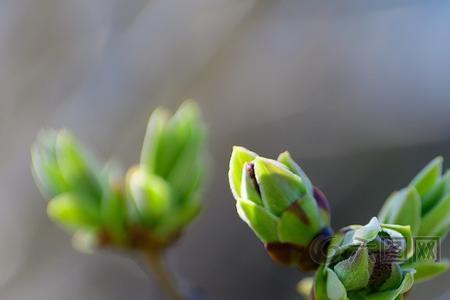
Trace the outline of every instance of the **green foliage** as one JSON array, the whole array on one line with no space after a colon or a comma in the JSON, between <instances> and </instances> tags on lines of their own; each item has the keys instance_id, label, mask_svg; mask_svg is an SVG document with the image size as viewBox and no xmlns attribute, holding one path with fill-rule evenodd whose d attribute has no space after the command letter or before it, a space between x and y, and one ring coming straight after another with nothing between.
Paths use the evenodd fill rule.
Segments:
<instances>
[{"instance_id":1,"label":"green foliage","mask_svg":"<svg viewBox=\"0 0 450 300\"><path fill-rule=\"evenodd\" d=\"M414 283L429 280L447 271L450 266L449 260L436 261L419 259L415 246L414 236L444 239L450 230L450 171L442 174L443 159L439 157L430 162L411 182L407 187L393 193L386 201L379 214L379 219L373 218L366 226L352 225L344 228L331 236L329 203L322 192L315 187L302 169L292 158L288 152L281 153L276 160L262 158L255 153L244 148L235 146L231 156L229 172L229 181L231 190L235 199L238 213L265 245L267 250L273 259L284 264L297 267L305 271L316 270L315 277L303 280L299 285L299 291L308 298L315 300L394 300L403 299ZM323 257L316 254L321 251L328 253Z\"/></svg>"},{"instance_id":2,"label":"green foliage","mask_svg":"<svg viewBox=\"0 0 450 300\"><path fill-rule=\"evenodd\" d=\"M386 201L386 205L382 209L379 215L380 220L381 220L385 223L406 225L410 225L412 230L413 234L417 234L421 227L421 208L422 206L420 197L417 191L414 187L408 187L400 191L394 192Z\"/></svg>"},{"instance_id":3,"label":"green foliage","mask_svg":"<svg viewBox=\"0 0 450 300\"><path fill-rule=\"evenodd\" d=\"M392 194L386 201L379 215L381 222L406 225L411 225L414 234L422 236L436 236L444 239L450 228L450 172L442 173L442 166L443 160L441 156L434 159L420 171L406 188Z\"/></svg>"},{"instance_id":4,"label":"green foliage","mask_svg":"<svg viewBox=\"0 0 450 300\"><path fill-rule=\"evenodd\" d=\"M93 251L92 247L110 246L121 247L165 247L183 231L184 227L192 221L201 209L200 195L205 172L205 145L206 131L196 104L191 101L186 101L173 116L163 109L158 109L151 115L141 155L141 163L130 170L124 179L113 165L106 165L102 170L93 158L67 130L55 131L51 130L40 133L32 149L32 169L35 180L43 195L49 199L48 214L53 221L74 234L74 242L77 248L86 251Z\"/></svg>"},{"instance_id":5,"label":"green foliage","mask_svg":"<svg viewBox=\"0 0 450 300\"><path fill-rule=\"evenodd\" d=\"M322 205L327 201L321 192L318 200L318 190L314 188L307 176L290 156L287 152L282 153L277 160L273 160L261 157L254 153L242 147L234 147L230 160L229 179L231 189L236 201L237 211L242 220L246 222L264 244L273 258L282 263L295 266L304 269L309 269L311 262L311 257L307 256L308 247L314 240L330 233L328 204ZM289 254L283 256L281 251ZM298 255L305 258L299 260Z\"/></svg>"},{"instance_id":6,"label":"green foliage","mask_svg":"<svg viewBox=\"0 0 450 300\"><path fill-rule=\"evenodd\" d=\"M140 165L130 171L127 177L126 186L132 222L150 229L158 238L162 238L176 235L197 216L201 208L200 195L205 175L207 158L205 148L206 132L198 106L192 101L188 100L180 106L179 110L171 117L167 111L158 109L151 115L141 155Z\"/></svg>"},{"instance_id":7,"label":"green foliage","mask_svg":"<svg viewBox=\"0 0 450 300\"><path fill-rule=\"evenodd\" d=\"M410 225L414 236L437 238L442 241L446 236L450 229L450 170L442 175L443 165L443 161L442 157L437 157L428 164L416 175L408 186L399 191L393 193L386 201L379 214L379 217L382 222L404 225ZM447 270L449 266L447 261L439 262L427 262L412 260L406 264L408 267L416 269L417 272L415 276L418 281L426 281L441 274Z\"/></svg>"},{"instance_id":8,"label":"green foliage","mask_svg":"<svg viewBox=\"0 0 450 300\"><path fill-rule=\"evenodd\" d=\"M119 244L124 241L125 222L123 209L124 199L114 191L114 183L109 180L113 170L100 170L97 163L93 158L79 143L73 135L66 130L56 131L51 130L40 133L32 149L32 169L36 183L45 197L49 199L47 211L50 218L55 222L70 232L77 232L78 236L86 232L96 232L99 236L103 232L107 231L110 239Z\"/></svg>"},{"instance_id":9,"label":"green foliage","mask_svg":"<svg viewBox=\"0 0 450 300\"><path fill-rule=\"evenodd\" d=\"M394 225L381 225L377 219L373 218L366 226L354 226L346 228L336 233L333 243L329 248L327 261L317 272L313 292L315 300L345 300L349 299L356 300L360 299L393 300L409 291L412 286L414 278L414 271L399 264L399 260L404 254L408 259L412 254L409 250L412 242L411 233L408 227L398 227ZM399 240L399 238L403 238L405 243L391 243Z\"/></svg>"}]
</instances>

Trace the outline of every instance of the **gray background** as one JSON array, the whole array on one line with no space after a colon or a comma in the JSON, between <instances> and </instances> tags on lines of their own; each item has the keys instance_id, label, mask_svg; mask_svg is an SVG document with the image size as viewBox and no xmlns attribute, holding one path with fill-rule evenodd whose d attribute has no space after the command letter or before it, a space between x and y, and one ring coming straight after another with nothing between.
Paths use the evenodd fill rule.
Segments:
<instances>
[{"instance_id":1,"label":"gray background","mask_svg":"<svg viewBox=\"0 0 450 300\"><path fill-rule=\"evenodd\" d=\"M236 215L226 176L232 144L244 145L270 157L287 148L301 162L314 182L327 193L334 211L333 222L335 226L367 222L390 192L405 185L424 164L438 153L450 158L450 2L429 0L326 1L276 0L0 0L0 298L5 300L164 299L157 288L148 282L144 272L128 258L108 252L87 256L72 250L69 238L52 224L45 215L45 203L34 186L29 169L29 147L41 127L69 127L104 160L113 157L127 166L137 162L148 114L159 104L175 108L186 97L199 100L209 124L212 165L205 212L170 255L171 264L181 276L205 290L212 300L247 299L299 299L293 288L302 275L272 263L255 237ZM450 278L449 273L432 282L417 286L411 299L450 299L445 296ZM444 255L450 256L449 242L443 248Z\"/></svg>"}]
</instances>

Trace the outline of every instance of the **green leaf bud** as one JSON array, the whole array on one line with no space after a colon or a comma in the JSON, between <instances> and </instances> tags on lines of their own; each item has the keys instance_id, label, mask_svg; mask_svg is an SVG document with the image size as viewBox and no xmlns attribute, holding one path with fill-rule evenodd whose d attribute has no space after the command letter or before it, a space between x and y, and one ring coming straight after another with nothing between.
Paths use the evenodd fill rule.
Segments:
<instances>
[{"instance_id":1,"label":"green leaf bud","mask_svg":"<svg viewBox=\"0 0 450 300\"><path fill-rule=\"evenodd\" d=\"M229 172L228 174L230 185L231 190L235 199L241 198L242 174L243 174L247 164L248 163L254 160L258 156L254 153L242 147L234 146L233 149L229 165Z\"/></svg>"},{"instance_id":2,"label":"green leaf bud","mask_svg":"<svg viewBox=\"0 0 450 300\"><path fill-rule=\"evenodd\" d=\"M113 246L119 248L127 248L147 251L151 248L160 250L166 247L178 237L186 226L196 217L201 209L200 195L206 169L205 144L206 131L197 105L191 101L186 101L173 116L163 109L157 109L150 118L141 156L141 164L129 171L125 179L117 169L108 164L101 170L72 134L65 130L59 131L45 131L40 134L32 149L32 169L35 180L42 193L49 199L48 214L52 220L74 233L74 244L80 249L89 250L95 246L102 247Z\"/></svg>"},{"instance_id":3,"label":"green leaf bud","mask_svg":"<svg viewBox=\"0 0 450 300\"><path fill-rule=\"evenodd\" d=\"M387 223L402 225L409 225L413 234L422 237L436 238L443 240L450 231L450 170L442 175L443 165L443 157L437 157L429 163L418 173L407 187L397 192L394 192L386 201L379 214L380 220ZM446 270L445 265L438 262L425 264L419 261L413 261L407 265L418 270L417 278L421 280L427 280L442 273ZM429 272L425 271L426 275L422 275L422 270L433 270Z\"/></svg>"},{"instance_id":4,"label":"green leaf bud","mask_svg":"<svg viewBox=\"0 0 450 300\"><path fill-rule=\"evenodd\" d=\"M286 265L298 267L303 270L315 270L323 257L312 254L319 245L326 248L328 238L332 233L330 226L329 208L326 197L317 188L313 187L309 179L292 159L287 152L281 154L278 161L264 158L242 147L234 147L231 157L229 175L230 187L235 198L238 213L242 220L246 222L264 244L270 256L276 261ZM323 248L318 250L323 252Z\"/></svg>"},{"instance_id":5,"label":"green leaf bud","mask_svg":"<svg viewBox=\"0 0 450 300\"><path fill-rule=\"evenodd\" d=\"M102 195L101 186L96 164L89 154L85 151L72 134L65 130L57 132L53 131L42 132L39 136L32 149L32 169L36 182L44 195L49 198L68 192L86 195L92 200L99 202Z\"/></svg>"},{"instance_id":6,"label":"green leaf bud","mask_svg":"<svg viewBox=\"0 0 450 300\"><path fill-rule=\"evenodd\" d=\"M319 300L375 299L380 300L396 300L399 296L403 295L412 287L414 271L402 265L402 253L408 252L408 244L412 242L410 238L411 234L408 226L403 226L387 224L381 224L375 217L366 226L349 226L339 231L334 235L329 247L327 260L316 273L314 286L310 299ZM394 243L401 237L405 242Z\"/></svg>"},{"instance_id":7,"label":"green leaf bud","mask_svg":"<svg viewBox=\"0 0 450 300\"><path fill-rule=\"evenodd\" d=\"M127 188L130 200L137 213L137 222L144 224L146 227L151 228L157 225L165 216L169 214L174 202L172 192L169 184L162 178L152 174L142 167L132 168L127 176Z\"/></svg>"},{"instance_id":8,"label":"green leaf bud","mask_svg":"<svg viewBox=\"0 0 450 300\"><path fill-rule=\"evenodd\" d=\"M49 201L47 209L48 214L51 219L65 228L71 230L75 230L80 228L85 229L96 229L100 227L101 223L99 212L95 207L84 201L80 200L78 196L74 194L66 193L58 196Z\"/></svg>"},{"instance_id":9,"label":"green leaf bud","mask_svg":"<svg viewBox=\"0 0 450 300\"><path fill-rule=\"evenodd\" d=\"M32 157L32 170L35 180L43 195L49 198L53 198L57 195L70 191L70 187L63 175L60 168L57 157L56 149L57 131L44 131L39 134L37 140L34 144L31 151Z\"/></svg>"},{"instance_id":10,"label":"green leaf bud","mask_svg":"<svg viewBox=\"0 0 450 300\"><path fill-rule=\"evenodd\" d=\"M206 165L206 155L205 150L206 130L202 120L200 110L195 102L188 100L182 104L176 113L172 116L165 109L157 109L151 116L149 122L141 156L141 165L146 167L150 173L154 174L162 178L168 182L179 202L190 201L190 198L198 196L199 189L202 187ZM186 176L186 172L189 172L189 176Z\"/></svg>"},{"instance_id":11,"label":"green leaf bud","mask_svg":"<svg viewBox=\"0 0 450 300\"><path fill-rule=\"evenodd\" d=\"M261 196L264 206L274 214L279 216L293 203L307 193L306 190L299 176L298 176L291 172L285 167L276 161L258 157L254 161L255 173L256 179L261 192Z\"/></svg>"},{"instance_id":12,"label":"green leaf bud","mask_svg":"<svg viewBox=\"0 0 450 300\"><path fill-rule=\"evenodd\" d=\"M81 193L87 194L93 199L99 202L102 196L101 184L100 183L98 167L94 161L78 142L74 136L66 130L61 130L57 136L56 143L56 155L60 170L65 180L70 186L72 190Z\"/></svg>"}]
</instances>

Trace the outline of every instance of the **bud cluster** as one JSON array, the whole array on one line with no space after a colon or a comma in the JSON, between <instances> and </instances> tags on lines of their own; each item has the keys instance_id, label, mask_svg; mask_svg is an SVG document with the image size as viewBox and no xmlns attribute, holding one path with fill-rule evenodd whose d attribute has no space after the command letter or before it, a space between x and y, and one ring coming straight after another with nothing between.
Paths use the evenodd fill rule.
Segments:
<instances>
[{"instance_id":1,"label":"bud cluster","mask_svg":"<svg viewBox=\"0 0 450 300\"><path fill-rule=\"evenodd\" d=\"M325 196L318 188L313 186L310 180L292 158L288 152L281 153L277 160L264 158L242 147L234 147L230 163L229 176L230 185L236 201L237 210L240 216L250 227L264 244L267 250L273 259L284 264L294 266L304 270L313 270L317 268L320 258L310 256L312 246L328 240L332 233L330 226L330 212L328 202Z\"/></svg>"},{"instance_id":2,"label":"bud cluster","mask_svg":"<svg viewBox=\"0 0 450 300\"><path fill-rule=\"evenodd\" d=\"M350 226L339 231L334 235L328 251L327 260L316 273L316 277L310 299L319 300L326 300L369 299L392 300L402 296L411 289L414 279L414 269L405 268L401 264L403 257L410 258L413 253L412 237L409 226L380 224L375 217L366 226Z\"/></svg>"},{"instance_id":3,"label":"bud cluster","mask_svg":"<svg viewBox=\"0 0 450 300\"><path fill-rule=\"evenodd\" d=\"M200 194L205 172L205 130L197 104L187 100L173 116L165 109L158 109L151 115L142 151L140 164L130 169L125 179L121 179L120 172L109 164L102 168L69 131L46 131L40 134L32 150L32 169L35 180L42 193L49 201L47 210L50 218L74 235L74 243L80 250L89 251L97 247L108 246L127 248L162 248L168 245L181 234L185 226L191 222L201 209Z\"/></svg>"},{"instance_id":4,"label":"bud cluster","mask_svg":"<svg viewBox=\"0 0 450 300\"><path fill-rule=\"evenodd\" d=\"M380 221L387 223L391 223L411 226L411 230L414 236L429 239L433 239L439 241L445 239L449 232L450 228L450 169L443 174L443 161L442 157L436 157L416 175L408 186L391 194L386 201L379 214ZM447 260L437 261L428 259L422 260L419 249L414 257L404 264L410 267L416 269L415 281L421 281L428 280L443 273L449 269L449 263Z\"/></svg>"},{"instance_id":5,"label":"bud cluster","mask_svg":"<svg viewBox=\"0 0 450 300\"><path fill-rule=\"evenodd\" d=\"M235 199L238 213L265 245L266 249L273 259L284 264L297 267L304 271L316 270L315 280L305 279L299 286L299 290L314 300L396 300L404 298L414 283L430 279L448 270L449 264L448 260L437 261L435 252L440 249L439 243L450 231L450 170L442 175L442 158L436 158L419 173L406 188L392 194L385 203L378 217L373 219L365 226L356 225L348 226L334 233L330 226L330 211L328 201L322 192L315 186L287 152L281 153L277 160L264 158L242 147L234 147L230 162L229 177L230 186Z\"/></svg>"}]
</instances>

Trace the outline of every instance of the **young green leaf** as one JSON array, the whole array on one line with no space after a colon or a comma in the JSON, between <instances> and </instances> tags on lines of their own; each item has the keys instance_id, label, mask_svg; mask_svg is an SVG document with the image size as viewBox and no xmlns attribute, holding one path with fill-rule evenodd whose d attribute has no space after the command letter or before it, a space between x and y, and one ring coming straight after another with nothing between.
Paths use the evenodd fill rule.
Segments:
<instances>
[{"instance_id":1,"label":"young green leaf","mask_svg":"<svg viewBox=\"0 0 450 300\"><path fill-rule=\"evenodd\" d=\"M57 160L56 145L57 132L52 130L40 132L35 143L32 148L31 152L32 156L32 172L35 180L42 194L50 199L60 194L65 193L70 191L70 186L64 178Z\"/></svg>"},{"instance_id":2,"label":"young green leaf","mask_svg":"<svg viewBox=\"0 0 450 300\"><path fill-rule=\"evenodd\" d=\"M292 172L300 177L308 192L312 195L314 194L313 188L314 188L310 180L306 174L301 168L293 159L288 151L285 151L278 156L277 160L283 164Z\"/></svg>"},{"instance_id":3,"label":"young green leaf","mask_svg":"<svg viewBox=\"0 0 450 300\"><path fill-rule=\"evenodd\" d=\"M282 214L278 228L278 234L280 241L292 243L307 247L321 229L326 225L321 222L318 209L313 198L308 195L306 195L300 199Z\"/></svg>"},{"instance_id":4,"label":"young green leaf","mask_svg":"<svg viewBox=\"0 0 450 300\"><path fill-rule=\"evenodd\" d=\"M151 172L155 172L158 156L157 154L162 151L162 147L161 140L165 130L165 128L171 114L165 109L161 108L157 108L151 115L148 124L143 146L141 153L141 164L147 167Z\"/></svg>"},{"instance_id":5,"label":"young green leaf","mask_svg":"<svg viewBox=\"0 0 450 300\"><path fill-rule=\"evenodd\" d=\"M148 172L143 168L138 167L130 172L127 178L127 188L131 199L136 208L139 215L144 224L150 228L156 224L161 218L170 213L172 206L172 194L171 189L167 182L161 178Z\"/></svg>"},{"instance_id":6,"label":"young green leaf","mask_svg":"<svg viewBox=\"0 0 450 300\"><path fill-rule=\"evenodd\" d=\"M353 242L356 243L366 243L371 241L374 240L382 229L380 224L377 218L373 217L367 225L363 226L356 230L355 231L353 237Z\"/></svg>"},{"instance_id":7,"label":"young green leaf","mask_svg":"<svg viewBox=\"0 0 450 300\"><path fill-rule=\"evenodd\" d=\"M449 191L450 189L450 171L447 171L444 175L434 187L434 188L423 197L422 202L423 202L422 209L422 216L427 214Z\"/></svg>"},{"instance_id":8,"label":"young green leaf","mask_svg":"<svg viewBox=\"0 0 450 300\"><path fill-rule=\"evenodd\" d=\"M347 259L340 262L334 267L334 271L348 291L356 290L361 289L367 286L370 277L369 266L369 258L368 251L367 247L363 245L356 252L356 253Z\"/></svg>"},{"instance_id":9,"label":"young green leaf","mask_svg":"<svg viewBox=\"0 0 450 300\"><path fill-rule=\"evenodd\" d=\"M229 167L229 172L228 174L231 190L235 199L239 199L241 196L241 186L243 170L246 163L253 161L257 156L257 154L244 148L245 147L234 146L231 157Z\"/></svg>"},{"instance_id":10,"label":"young green leaf","mask_svg":"<svg viewBox=\"0 0 450 300\"><path fill-rule=\"evenodd\" d=\"M99 227L101 223L100 216L100 212L93 207L86 204L86 202L81 199L76 195L67 193L58 196L51 200L50 201L47 208L47 212L50 218L57 223L62 225L65 228L70 230L85 229L91 230Z\"/></svg>"},{"instance_id":11,"label":"young green leaf","mask_svg":"<svg viewBox=\"0 0 450 300\"><path fill-rule=\"evenodd\" d=\"M416 282L422 282L427 281L444 273L448 271L450 267L450 263L449 260L444 260L439 262L429 261L422 261L415 263L411 264L411 267L415 269L416 273L414 277Z\"/></svg>"},{"instance_id":12,"label":"young green leaf","mask_svg":"<svg viewBox=\"0 0 450 300\"><path fill-rule=\"evenodd\" d=\"M336 274L336 273L331 270L332 269L327 268L326 271L327 272L326 289L329 300L346 300L347 298L347 291L344 285L340 280Z\"/></svg>"},{"instance_id":13,"label":"young green leaf","mask_svg":"<svg viewBox=\"0 0 450 300\"><path fill-rule=\"evenodd\" d=\"M279 219L275 216L271 214L266 210L263 207L259 206L252 202L243 199L239 199L236 204L238 212L240 216L252 229L259 238L261 240L265 243L275 242L278 241L278 234L277 230Z\"/></svg>"},{"instance_id":14,"label":"young green leaf","mask_svg":"<svg viewBox=\"0 0 450 300\"><path fill-rule=\"evenodd\" d=\"M419 235L424 236L439 236L440 232L450 227L450 194L449 194L441 200L438 204L423 217L422 221L422 225L419 232Z\"/></svg>"},{"instance_id":15,"label":"young green leaf","mask_svg":"<svg viewBox=\"0 0 450 300\"><path fill-rule=\"evenodd\" d=\"M66 130L62 130L57 135L55 148L57 161L62 175L67 183L70 185L71 190L78 193L87 194L89 198L99 203L102 196L101 186L99 176L99 172L96 165L90 156L81 146L73 135Z\"/></svg>"},{"instance_id":16,"label":"young green leaf","mask_svg":"<svg viewBox=\"0 0 450 300\"><path fill-rule=\"evenodd\" d=\"M395 193L389 197L380 213L380 221L387 224L410 225L413 234L417 234L420 228L421 220L421 201L419 195L414 187L409 187Z\"/></svg>"},{"instance_id":17,"label":"young green leaf","mask_svg":"<svg viewBox=\"0 0 450 300\"><path fill-rule=\"evenodd\" d=\"M431 191L438 181L442 173L442 169L443 159L440 155L434 159L421 170L412 181L409 186L414 186L417 190L420 196L423 197L429 192Z\"/></svg>"},{"instance_id":18,"label":"young green leaf","mask_svg":"<svg viewBox=\"0 0 450 300\"><path fill-rule=\"evenodd\" d=\"M294 202L304 195L307 192L300 178L300 177L289 171L285 166L278 162L273 160L258 157L254 160L255 176L260 187L262 199L264 206L274 214L278 216Z\"/></svg>"}]
</instances>

